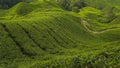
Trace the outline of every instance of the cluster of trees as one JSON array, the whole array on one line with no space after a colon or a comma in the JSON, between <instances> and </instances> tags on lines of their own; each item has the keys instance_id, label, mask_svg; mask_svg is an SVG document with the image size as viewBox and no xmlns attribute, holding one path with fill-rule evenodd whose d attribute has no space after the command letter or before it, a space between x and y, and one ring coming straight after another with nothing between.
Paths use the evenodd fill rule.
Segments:
<instances>
[{"instance_id":1,"label":"cluster of trees","mask_svg":"<svg viewBox=\"0 0 120 68\"><path fill-rule=\"evenodd\" d=\"M57 0L57 1L64 9L68 10L72 10L77 12L78 10L79 9L86 6L86 2L85 4L84 0Z\"/></svg>"},{"instance_id":2,"label":"cluster of trees","mask_svg":"<svg viewBox=\"0 0 120 68\"><path fill-rule=\"evenodd\" d=\"M10 8L11 7L16 4L20 2L29 2L33 0L0 0L0 9Z\"/></svg>"},{"instance_id":3,"label":"cluster of trees","mask_svg":"<svg viewBox=\"0 0 120 68\"><path fill-rule=\"evenodd\" d=\"M85 4L84 0L57 0L57 1L64 9L69 10L73 10L74 11L75 10L76 11L81 8L87 5ZM9 8L16 4L20 2L26 2L37 1L35 0L0 0L0 8L4 8L2 9L7 8Z\"/></svg>"}]
</instances>

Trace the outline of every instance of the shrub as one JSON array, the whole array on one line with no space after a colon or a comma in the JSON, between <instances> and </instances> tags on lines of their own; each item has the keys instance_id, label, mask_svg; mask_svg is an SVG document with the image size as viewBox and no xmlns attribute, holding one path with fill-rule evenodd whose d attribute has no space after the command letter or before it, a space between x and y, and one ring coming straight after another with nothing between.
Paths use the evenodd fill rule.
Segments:
<instances>
[{"instance_id":1,"label":"shrub","mask_svg":"<svg viewBox=\"0 0 120 68\"><path fill-rule=\"evenodd\" d=\"M73 7L72 10L74 12L79 12L79 8L77 7Z\"/></svg>"}]
</instances>

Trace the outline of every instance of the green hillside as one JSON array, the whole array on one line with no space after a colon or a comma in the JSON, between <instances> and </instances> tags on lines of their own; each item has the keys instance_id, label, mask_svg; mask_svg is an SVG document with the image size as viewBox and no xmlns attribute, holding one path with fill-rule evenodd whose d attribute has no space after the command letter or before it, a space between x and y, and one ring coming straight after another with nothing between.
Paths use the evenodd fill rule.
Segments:
<instances>
[{"instance_id":1,"label":"green hillside","mask_svg":"<svg viewBox=\"0 0 120 68\"><path fill-rule=\"evenodd\" d=\"M70 10L66 9L56 0L37 0L39 1L31 2L20 2L12 7L13 8L5 9L0 9L0 68L119 68L120 66L120 54L119 56L120 50L120 11L119 0L113 0L115 1L109 0L83 0L80 4L84 3L86 5L84 6L66 6L71 8Z\"/></svg>"}]
</instances>

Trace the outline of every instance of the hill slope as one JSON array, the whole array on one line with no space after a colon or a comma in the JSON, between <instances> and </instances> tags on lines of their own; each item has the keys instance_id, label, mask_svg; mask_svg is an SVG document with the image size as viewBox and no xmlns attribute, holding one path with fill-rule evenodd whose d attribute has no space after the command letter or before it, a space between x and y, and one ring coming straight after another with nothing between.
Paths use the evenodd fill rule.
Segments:
<instances>
[{"instance_id":1,"label":"hill slope","mask_svg":"<svg viewBox=\"0 0 120 68\"><path fill-rule=\"evenodd\" d=\"M39 1L37 4L36 2L26 3L22 2L20 3L8 10L0 10L1 11L5 11L0 14L0 61L0 67L3 68L102 68L106 67L111 68L115 68L119 67L120 61L118 60L120 57L119 53L120 51L120 32L119 15L119 11L115 13L118 14L116 18L108 23L108 19L111 19L105 16L103 11L108 9L101 9L90 6L85 7L81 9L79 13L75 13L70 11L63 10L56 2L48 1ZM99 4L100 2L95 1ZM6 15L1 15L4 13ZM89 0L90 2L93 0ZM90 3L88 2L88 4L92 4Z\"/></svg>"}]
</instances>

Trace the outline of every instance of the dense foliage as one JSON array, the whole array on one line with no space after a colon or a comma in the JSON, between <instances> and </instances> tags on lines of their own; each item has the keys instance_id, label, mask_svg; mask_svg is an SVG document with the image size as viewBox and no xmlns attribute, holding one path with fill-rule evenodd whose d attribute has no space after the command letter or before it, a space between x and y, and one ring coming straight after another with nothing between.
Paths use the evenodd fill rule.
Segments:
<instances>
[{"instance_id":1,"label":"dense foliage","mask_svg":"<svg viewBox=\"0 0 120 68\"><path fill-rule=\"evenodd\" d=\"M0 9L0 68L120 68L120 4L120 0L39 0L36 2L31 2L29 3L25 2L21 2L16 0L13 0L17 2L14 5L11 1L1 0L2 1L0 2L5 1L10 3L6 5L13 4L12 6L6 7L3 8L10 8L8 9Z\"/></svg>"},{"instance_id":2,"label":"dense foliage","mask_svg":"<svg viewBox=\"0 0 120 68\"><path fill-rule=\"evenodd\" d=\"M75 8L78 8L79 9L86 6L86 3L82 0L57 0L58 2L64 9L71 10Z\"/></svg>"},{"instance_id":3,"label":"dense foliage","mask_svg":"<svg viewBox=\"0 0 120 68\"><path fill-rule=\"evenodd\" d=\"M0 8L9 8L16 4L20 2L29 2L33 0L0 0Z\"/></svg>"}]
</instances>

